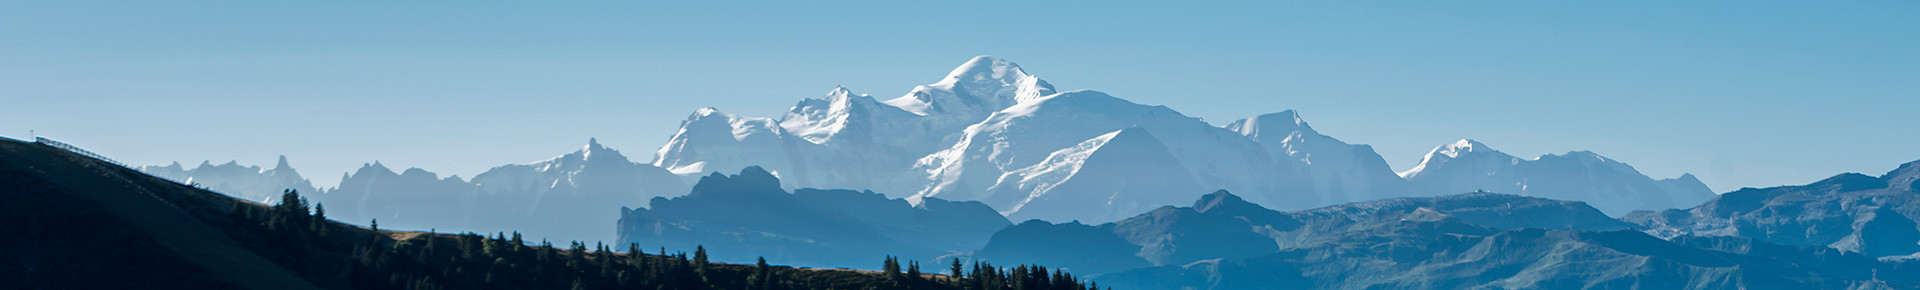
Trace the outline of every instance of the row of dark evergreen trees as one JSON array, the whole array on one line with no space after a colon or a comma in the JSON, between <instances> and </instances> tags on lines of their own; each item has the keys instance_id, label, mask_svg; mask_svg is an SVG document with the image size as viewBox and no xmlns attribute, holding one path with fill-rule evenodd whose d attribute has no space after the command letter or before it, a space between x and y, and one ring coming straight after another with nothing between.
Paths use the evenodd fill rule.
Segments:
<instances>
[{"instance_id":1,"label":"row of dark evergreen trees","mask_svg":"<svg viewBox=\"0 0 1920 290\"><path fill-rule=\"evenodd\" d=\"M882 273L891 281L898 281L910 287L925 283L945 283L965 289L1035 289L1058 290L1098 290L1098 286L1091 282L1082 283L1078 277L1063 271L1054 271L1050 273L1046 267L1037 265L1021 265L1011 268L996 267L989 263L975 261L969 266L956 258L950 260L947 277L935 276L935 280L922 273L918 262L909 262L903 274L897 257L889 256L883 263Z\"/></svg>"},{"instance_id":2,"label":"row of dark evergreen trees","mask_svg":"<svg viewBox=\"0 0 1920 290\"><path fill-rule=\"evenodd\" d=\"M296 192L286 191L276 205L267 208L240 201L227 211L226 225L240 243L323 287L362 289L879 289L1070 290L1099 289L1068 273L1030 264L1004 268L976 261L964 274L962 261L953 259L947 275L922 274L918 262L910 262L903 268L896 257L886 257L881 273L840 270L807 269L768 265L763 258L753 266L709 262L703 246L690 254L659 249L648 254L638 245L628 244L622 253L610 245L573 242L563 248L542 240L537 246L523 240L518 233L450 234L380 231L375 220L371 230L326 220L324 206L310 204Z\"/></svg>"}]
</instances>

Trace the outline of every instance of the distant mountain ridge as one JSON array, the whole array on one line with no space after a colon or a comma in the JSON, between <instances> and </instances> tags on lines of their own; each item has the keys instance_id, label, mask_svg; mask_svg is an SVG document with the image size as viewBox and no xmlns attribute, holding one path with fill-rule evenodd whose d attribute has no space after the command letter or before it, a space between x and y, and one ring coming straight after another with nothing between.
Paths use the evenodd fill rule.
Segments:
<instances>
[{"instance_id":1,"label":"distant mountain ridge","mask_svg":"<svg viewBox=\"0 0 1920 290\"><path fill-rule=\"evenodd\" d=\"M164 166L139 166L134 169L159 177L187 184L195 184L217 192L227 193L235 197L253 201L267 203L276 202L282 191L290 189L311 193L320 192L310 182L299 174L289 163L285 156L280 156L275 167L266 169L255 166L242 166L233 160L216 166L209 161L192 168L183 167L177 162Z\"/></svg>"},{"instance_id":2,"label":"distant mountain ridge","mask_svg":"<svg viewBox=\"0 0 1920 290\"><path fill-rule=\"evenodd\" d=\"M176 165L139 167L143 172L185 183L195 183L217 192L255 201L274 201L283 190L294 189L332 210L336 219L365 222L377 219L390 228L460 232L487 232L520 231L531 237L559 240L612 241L620 206L642 206L650 197L683 195L688 186L670 172L648 164L632 162L619 152L591 139L579 150L537 162L505 165L490 169L468 180L455 176L442 177L425 169L409 168L397 172L378 161L369 163L352 172L343 174L340 185L328 188L316 188L296 174L283 156L277 168L266 170L230 163L222 165L203 165L187 171Z\"/></svg>"},{"instance_id":3,"label":"distant mountain ridge","mask_svg":"<svg viewBox=\"0 0 1920 290\"><path fill-rule=\"evenodd\" d=\"M1533 159L1523 159L1497 151L1477 141L1464 139L1451 144L1442 145L1427 154L1419 165L1399 175L1414 183L1435 192L1489 191L1586 202L1603 211L1616 216L1636 210L1679 208L1698 204L1714 197L1714 193L1690 174L1675 179L1655 180L1640 173L1627 164L1587 151L1575 151L1562 155L1547 154Z\"/></svg>"}]
</instances>

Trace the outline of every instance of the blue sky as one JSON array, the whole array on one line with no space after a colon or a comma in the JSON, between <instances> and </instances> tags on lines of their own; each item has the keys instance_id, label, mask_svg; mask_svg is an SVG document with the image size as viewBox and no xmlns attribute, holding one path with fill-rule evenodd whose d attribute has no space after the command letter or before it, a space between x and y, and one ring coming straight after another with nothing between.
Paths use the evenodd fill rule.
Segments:
<instances>
[{"instance_id":1,"label":"blue sky","mask_svg":"<svg viewBox=\"0 0 1920 290\"><path fill-rule=\"evenodd\" d=\"M1920 155L1920 7L1916 1L1771 2L1767 1L1485 1L1213 3L1106 2L818 3L529 3L278 1L108 3L75 1L5 1L0 10L0 136L27 137L29 129L135 164L229 160L266 165L283 154L319 185L332 186L342 173L372 161L468 177L496 165L536 161L575 150L592 136L644 163L693 109L710 106L738 114L775 117L801 98L819 97L838 84L886 99L933 81L974 54L1006 57L1063 89L1095 89L1144 104L1162 104L1215 123L1294 108L1323 133L1354 143L1372 144L1397 169L1407 169L1434 146L1469 137L1521 157L1586 149L1624 161L1657 178L1694 172L1716 190L1804 183L1845 171L1879 174Z\"/></svg>"}]
</instances>

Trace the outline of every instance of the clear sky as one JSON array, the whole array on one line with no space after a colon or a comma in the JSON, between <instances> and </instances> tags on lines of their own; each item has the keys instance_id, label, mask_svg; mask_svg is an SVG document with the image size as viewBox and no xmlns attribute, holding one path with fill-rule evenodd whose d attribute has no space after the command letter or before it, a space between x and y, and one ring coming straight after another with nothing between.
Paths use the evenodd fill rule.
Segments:
<instances>
[{"instance_id":1,"label":"clear sky","mask_svg":"<svg viewBox=\"0 0 1920 290\"><path fill-rule=\"evenodd\" d=\"M394 168L416 167L467 177L498 165L536 161L576 150L592 137L645 163L693 109L710 106L738 114L775 117L802 98L819 97L838 84L885 99L904 94L916 84L932 83L973 55L1004 56L1063 89L1095 89L1144 104L1162 104L1215 123L1294 108L1322 132L1351 143L1372 144L1398 171L1411 167L1434 146L1469 137L1520 157L1587 149L1626 162L1657 178L1693 172L1719 192L1741 187L1807 183L1840 172L1884 173L1920 154L1920 1L1363 1L1080 2L786 1L719 6L711 1L604 4L528 2L481 4L462 1L121 1L3 1L0 8L0 135L25 139L31 130L134 164L235 160L269 166L282 154L319 186L333 186L341 174L376 159Z\"/></svg>"}]
</instances>

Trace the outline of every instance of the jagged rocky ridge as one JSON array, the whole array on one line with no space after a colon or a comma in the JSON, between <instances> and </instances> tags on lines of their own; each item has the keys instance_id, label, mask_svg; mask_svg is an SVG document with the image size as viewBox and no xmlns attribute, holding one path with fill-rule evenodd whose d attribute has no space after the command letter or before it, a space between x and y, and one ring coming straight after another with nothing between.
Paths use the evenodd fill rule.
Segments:
<instances>
[{"instance_id":1,"label":"jagged rocky ridge","mask_svg":"<svg viewBox=\"0 0 1920 290\"><path fill-rule=\"evenodd\" d=\"M619 206L643 206L649 197L684 195L688 186L670 172L648 164L633 162L618 151L588 139L588 144L576 151L542 161L495 167L468 180L455 176L443 177L421 168L408 168L398 172L377 161L343 175L339 186L316 189L291 169L284 157L276 168L265 171L232 163L216 166L204 165L190 170L181 170L178 165L140 167L143 172L185 183L195 183L214 191L255 201L273 201L283 190L294 189L327 208L334 217L342 220L368 222L376 219L388 228L457 232L520 232L533 239L597 241L612 241L614 224L619 218Z\"/></svg>"},{"instance_id":2,"label":"jagged rocky ridge","mask_svg":"<svg viewBox=\"0 0 1920 290\"><path fill-rule=\"evenodd\" d=\"M275 167L268 169L264 169L257 166L244 166L232 161L216 166L209 161L192 168L185 167L177 162L164 166L141 166L134 168L151 175L228 194L234 197L257 202L270 203L276 202L282 192L289 189L307 193L319 193L317 189L291 166L285 156L280 156Z\"/></svg>"},{"instance_id":3,"label":"jagged rocky ridge","mask_svg":"<svg viewBox=\"0 0 1920 290\"><path fill-rule=\"evenodd\" d=\"M530 237L566 241L611 241L620 206L639 206L651 197L680 195L686 192L686 185L664 169L631 161L617 151L590 140L588 144L577 151L543 161L495 167L463 182L458 176L442 178L424 170L412 168L397 174L379 163L370 164L343 178L340 186L313 197L330 207L342 220L378 220L395 228L428 229L450 232L521 232Z\"/></svg>"},{"instance_id":4,"label":"jagged rocky ridge","mask_svg":"<svg viewBox=\"0 0 1920 290\"><path fill-rule=\"evenodd\" d=\"M952 202L930 198L917 205L869 191L803 189L787 192L779 186L780 180L760 167L749 167L732 176L716 173L702 178L686 196L671 198L655 197L645 209L624 208L619 223L619 242L674 248L705 247L714 253L713 260L747 263L763 256L769 263L801 266L824 267L871 264L872 257L897 256L910 260L933 261L938 257L978 249L992 233L1010 225L1006 219L979 202Z\"/></svg>"}]
</instances>

